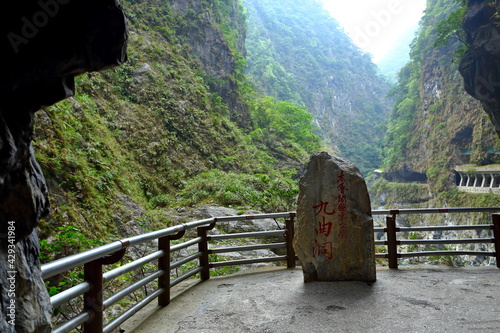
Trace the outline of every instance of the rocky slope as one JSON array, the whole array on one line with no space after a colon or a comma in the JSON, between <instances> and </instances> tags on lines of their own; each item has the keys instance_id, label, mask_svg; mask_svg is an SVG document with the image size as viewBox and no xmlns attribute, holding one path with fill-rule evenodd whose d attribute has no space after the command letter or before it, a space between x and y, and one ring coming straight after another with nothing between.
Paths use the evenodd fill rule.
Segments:
<instances>
[{"instance_id":1,"label":"rocky slope","mask_svg":"<svg viewBox=\"0 0 500 333\"><path fill-rule=\"evenodd\" d=\"M286 210L293 199L294 185L290 177L309 153L293 138L277 133L274 141L262 143L262 138L249 135L258 128L248 105L255 96L242 73L245 61L243 43L245 30L242 9L238 1L209 2L191 1L174 1L158 4L153 1L124 2L130 32L127 62L115 70L82 75L77 78L75 96L52 107L43 108L37 115L35 130L35 151L48 182L53 211L42 223L40 230L43 238L56 235L64 224L73 226L86 236L102 238L115 237L127 222L140 220L150 228L162 227L171 220L163 208L213 201L219 204L247 206L259 209ZM271 192L276 193L277 200L265 199ZM278 115L271 105L270 114L277 119ZM131 210L130 206L140 206L143 210Z\"/></svg>"}]
</instances>

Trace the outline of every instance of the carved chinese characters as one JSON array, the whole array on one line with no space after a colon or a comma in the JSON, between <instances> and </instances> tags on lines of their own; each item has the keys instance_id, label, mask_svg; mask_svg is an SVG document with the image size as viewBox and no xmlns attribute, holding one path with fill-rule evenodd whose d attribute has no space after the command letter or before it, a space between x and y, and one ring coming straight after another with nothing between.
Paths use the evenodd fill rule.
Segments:
<instances>
[{"instance_id":1,"label":"carved chinese characters","mask_svg":"<svg viewBox=\"0 0 500 333\"><path fill-rule=\"evenodd\" d=\"M335 211L333 210L329 212L327 210L328 202L319 202L321 204L311 207L315 209L319 209L316 214L318 217L318 225L316 229L316 237L313 249L313 257L320 256L324 256L329 259L333 259L333 244L327 240L331 233L333 224L329 216L334 215Z\"/></svg>"},{"instance_id":2,"label":"carved chinese characters","mask_svg":"<svg viewBox=\"0 0 500 333\"><path fill-rule=\"evenodd\" d=\"M338 199L338 206L339 226L340 226L339 230L338 237L343 239L347 237L347 225L346 221L347 219L346 215L347 207L347 197L346 193L347 189L345 185L345 179L344 172L345 171L341 170L338 176L337 180L338 184L337 188L339 192Z\"/></svg>"},{"instance_id":3,"label":"carved chinese characters","mask_svg":"<svg viewBox=\"0 0 500 333\"><path fill-rule=\"evenodd\" d=\"M297 219L294 246L303 268L305 282L312 281L333 281L348 280L371 281L376 280L373 232L373 223L371 215L370 201L364 180L355 166L349 162L325 152L321 152L312 156L306 172L300 181L300 192L297 213Z\"/></svg>"}]
</instances>

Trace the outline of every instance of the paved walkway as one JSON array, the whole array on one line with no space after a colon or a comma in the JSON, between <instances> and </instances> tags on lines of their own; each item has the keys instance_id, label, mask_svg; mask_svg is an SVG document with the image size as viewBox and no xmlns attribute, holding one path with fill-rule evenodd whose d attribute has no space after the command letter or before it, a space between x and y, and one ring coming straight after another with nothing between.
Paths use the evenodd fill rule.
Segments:
<instances>
[{"instance_id":1,"label":"paved walkway","mask_svg":"<svg viewBox=\"0 0 500 333\"><path fill-rule=\"evenodd\" d=\"M269 268L240 273L225 277L216 277L201 283L186 281L191 287L177 295L168 307L160 308L154 304L150 304L121 327L127 333L159 333L178 332L207 333L270 332L274 333L361 332L396 332L400 333L417 332L468 332L500 332L500 269L493 267L453 268L438 266L419 266L401 267L397 270L377 268L377 281L373 283L357 282L316 282L304 283L301 269Z\"/></svg>"}]
</instances>

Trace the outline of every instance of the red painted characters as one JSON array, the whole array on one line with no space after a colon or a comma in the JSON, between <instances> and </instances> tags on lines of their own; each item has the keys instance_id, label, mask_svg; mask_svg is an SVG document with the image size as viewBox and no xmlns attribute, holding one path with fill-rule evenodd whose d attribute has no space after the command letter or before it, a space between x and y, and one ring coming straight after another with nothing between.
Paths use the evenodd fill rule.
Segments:
<instances>
[{"instance_id":1,"label":"red painted characters","mask_svg":"<svg viewBox=\"0 0 500 333\"><path fill-rule=\"evenodd\" d=\"M318 205L311 206L314 210L317 221L317 226L315 230L316 238L313 248L313 257L323 256L330 260L333 259L333 245L331 237L334 224L335 221L338 221L338 226L336 234L338 239L346 239L348 235L347 220L347 212L348 202L346 193L348 190L346 186L344 173L342 169L337 178L337 189L339 193L337 197L337 202L332 204L327 201L320 201Z\"/></svg>"}]
</instances>

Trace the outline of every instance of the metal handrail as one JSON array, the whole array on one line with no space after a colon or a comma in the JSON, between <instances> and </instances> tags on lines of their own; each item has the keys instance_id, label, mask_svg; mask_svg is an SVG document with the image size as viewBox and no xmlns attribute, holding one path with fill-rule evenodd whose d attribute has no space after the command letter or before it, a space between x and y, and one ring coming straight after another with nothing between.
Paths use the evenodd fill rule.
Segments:
<instances>
[{"instance_id":1,"label":"metal handrail","mask_svg":"<svg viewBox=\"0 0 500 333\"><path fill-rule=\"evenodd\" d=\"M435 256L443 256L460 255L464 255L487 256L492 256L496 254L494 252L480 251L422 251L420 252L414 252L400 253L399 256L402 257L409 257L426 256L430 257Z\"/></svg>"},{"instance_id":2,"label":"metal handrail","mask_svg":"<svg viewBox=\"0 0 500 333\"><path fill-rule=\"evenodd\" d=\"M183 281L201 272L202 269L203 268L198 266L198 267L170 281L169 286L171 288Z\"/></svg>"},{"instance_id":3,"label":"metal handrail","mask_svg":"<svg viewBox=\"0 0 500 333\"><path fill-rule=\"evenodd\" d=\"M419 214L452 213L480 212L500 212L500 207L458 207L456 208L430 208L400 209L378 210L372 210L372 215L392 215L415 214Z\"/></svg>"},{"instance_id":4,"label":"metal handrail","mask_svg":"<svg viewBox=\"0 0 500 333\"><path fill-rule=\"evenodd\" d=\"M182 281L198 273L205 277L209 268L220 266L208 262L170 281L170 271L196 259L207 259L210 251L200 251L175 262L170 261L170 253L196 244L200 247L202 243L207 243L209 239L205 232L214 227L217 222L224 222L273 218L289 218L292 222L296 212L217 217L186 223L140 235L130 237L104 245L42 265L41 269L43 278L47 279L82 265L86 276L90 276L90 279L51 297L52 306L59 306L77 297L84 295L84 311L55 328L53 332L64 333L84 324L84 332L110 332L152 300L158 299L160 305L167 305L170 298L170 288ZM102 299L102 291L95 290L101 288L103 284L155 260L159 261L159 269L146 277L129 285L105 300ZM103 311L134 291L145 286L155 280L159 280L159 288L151 294L131 307L115 319L103 327L102 316ZM158 240L158 251L124 265L103 273L102 266L120 261L128 247ZM170 241L182 237L187 229L197 228L199 232L204 230L204 237L197 237L181 244L171 245ZM245 237L260 237L284 235L284 230L234 234L230 238ZM263 259L259 262L290 260L286 256L274 256L276 257ZM257 246L253 248L272 248L282 247L285 243ZM232 251L250 250L251 248L237 248Z\"/></svg>"},{"instance_id":5,"label":"metal handrail","mask_svg":"<svg viewBox=\"0 0 500 333\"><path fill-rule=\"evenodd\" d=\"M90 290L91 285L87 282L83 282L71 288L61 292L51 297L51 304L54 308L55 307L59 306L69 301L70 300L82 295Z\"/></svg>"},{"instance_id":6,"label":"metal handrail","mask_svg":"<svg viewBox=\"0 0 500 333\"><path fill-rule=\"evenodd\" d=\"M199 226L207 225L214 222L214 218L210 218L204 220L196 221L180 225L127 238L104 245L79 253L63 258L54 261L41 266L42 274L42 279L47 279L71 269L112 254L131 246L137 245L143 243L167 236L176 234L182 231Z\"/></svg>"},{"instance_id":7,"label":"metal handrail","mask_svg":"<svg viewBox=\"0 0 500 333\"><path fill-rule=\"evenodd\" d=\"M158 299L158 305L165 306L170 302L170 288L184 280L198 274L202 280L210 278L210 268L226 266L279 261L287 261L287 267L295 267L296 257L293 248L293 224L296 212L216 217L182 224L116 241L96 248L51 262L41 267L44 280L84 264L85 281L80 284L51 297L52 305L58 306L76 297L84 295L84 311L56 328L54 332L66 332L80 325L84 324L84 332L110 332L152 300ZM495 225L411 227L395 227L396 216L406 214L462 213L471 212L500 212L500 207L490 207L484 208L471 207L467 208L446 208L373 210L371 215L391 215L386 217L387 221L391 220L392 226L374 228L374 232L386 232L388 237L388 241L376 241L375 245L387 245L388 254L375 254L379 258L389 258L389 267L397 269L397 258L414 256L455 255L469 254L482 255L493 255L497 257L497 264L500 268L500 215ZM490 239L447 240L452 243L493 242L498 252L440 251L397 253L397 245L414 244L445 243L445 240L396 240L397 232L478 229L494 229L495 238ZM286 218L286 226L284 230L237 233L222 235L207 235L209 231L218 223L269 218ZM104 309L119 301L123 297L154 280L158 280L158 288L150 294L103 327L102 313ZM140 267L155 260L158 260L158 270L122 289L106 300L102 300L102 284ZM286 248L287 255L217 262L209 262L209 254L276 248ZM102 267L120 260L128 247L146 243L158 240L158 250L146 256L104 273ZM237 246L214 249L208 249L208 242L227 239L257 237L276 237L283 236L286 242L257 245ZM170 281L170 271L194 260L199 260L198 266ZM175 261L171 261L171 252L198 245L198 252ZM172 245L171 241L181 238L188 229L198 229L198 236L183 243Z\"/></svg>"},{"instance_id":8,"label":"metal handrail","mask_svg":"<svg viewBox=\"0 0 500 333\"><path fill-rule=\"evenodd\" d=\"M170 268L173 269L177 268L189 262L199 258L202 255L199 252L184 258L181 260L174 262L170 264Z\"/></svg>"},{"instance_id":9,"label":"metal handrail","mask_svg":"<svg viewBox=\"0 0 500 333\"><path fill-rule=\"evenodd\" d=\"M236 233L217 235L212 235L209 237L213 240L221 240L228 239L258 237L264 237L283 236L285 232L284 230L277 230L273 231L268 231L254 232L240 233Z\"/></svg>"},{"instance_id":10,"label":"metal handrail","mask_svg":"<svg viewBox=\"0 0 500 333\"><path fill-rule=\"evenodd\" d=\"M491 256L496 257L497 265L500 269L500 215L496 214L492 214L492 224L488 225L471 225L449 226L415 227L396 227L396 216L399 214L412 214L451 213L478 212L496 212L500 211L500 207L492 207L488 208L461 208L439 209L422 209L388 210L392 214L386 217L386 228L376 228L378 232L385 232L387 235L387 241L375 241L376 245L387 245L387 253L378 253L375 257L382 258L387 258L389 262L389 268L398 268L398 258L408 257L431 256L473 255L480 256ZM482 229L488 229L493 230L494 238L479 238L444 240L397 240L397 233L405 232L424 231L463 230L479 230ZM495 247L496 252L478 251L427 251L399 253L396 246L403 245L432 244L470 244L472 243L493 243Z\"/></svg>"},{"instance_id":11,"label":"metal handrail","mask_svg":"<svg viewBox=\"0 0 500 333\"><path fill-rule=\"evenodd\" d=\"M141 258L122 266L116 268L103 274L103 282L108 282L111 280L129 272L139 267L159 258L164 255L163 251L158 251L146 256Z\"/></svg>"},{"instance_id":12,"label":"metal handrail","mask_svg":"<svg viewBox=\"0 0 500 333\"><path fill-rule=\"evenodd\" d=\"M120 300L131 293L140 288L155 280L167 272L162 271L158 271L132 284L118 292L106 299L103 303L103 308L105 309L113 305Z\"/></svg>"},{"instance_id":13,"label":"metal handrail","mask_svg":"<svg viewBox=\"0 0 500 333\"><path fill-rule=\"evenodd\" d=\"M423 231L442 231L446 230L448 231L452 230L456 231L463 230L478 230L491 229L491 225L452 225L448 226L430 226L408 227L399 227L397 228L399 232Z\"/></svg>"},{"instance_id":14,"label":"metal handrail","mask_svg":"<svg viewBox=\"0 0 500 333\"><path fill-rule=\"evenodd\" d=\"M437 244L462 244L485 243L493 243L495 239L489 238L472 238L470 239L441 239L433 240L435 239L429 240L402 240L398 241L399 246L400 245L414 245Z\"/></svg>"},{"instance_id":15,"label":"metal handrail","mask_svg":"<svg viewBox=\"0 0 500 333\"><path fill-rule=\"evenodd\" d=\"M84 311L67 321L57 327L53 330L53 333L63 333L68 332L72 330L81 325L90 319L91 317L90 311Z\"/></svg>"},{"instance_id":16,"label":"metal handrail","mask_svg":"<svg viewBox=\"0 0 500 333\"><path fill-rule=\"evenodd\" d=\"M42 278L47 279L54 276L62 273L81 265L101 258L114 253L123 249L125 245L119 241L115 241L115 242L104 245L79 253L66 257L59 259L41 266Z\"/></svg>"},{"instance_id":17,"label":"metal handrail","mask_svg":"<svg viewBox=\"0 0 500 333\"><path fill-rule=\"evenodd\" d=\"M104 326L102 332L107 333L111 332L133 315L143 308L145 306L155 299L159 297L164 291L163 289L157 289L151 294L146 297L127 310L118 317L111 322Z\"/></svg>"},{"instance_id":18,"label":"metal handrail","mask_svg":"<svg viewBox=\"0 0 500 333\"><path fill-rule=\"evenodd\" d=\"M214 254L232 252L248 251L264 249L272 249L285 248L287 243L283 242L281 243L262 244L252 245L240 246L230 247L220 248L209 250L209 254Z\"/></svg>"}]
</instances>

